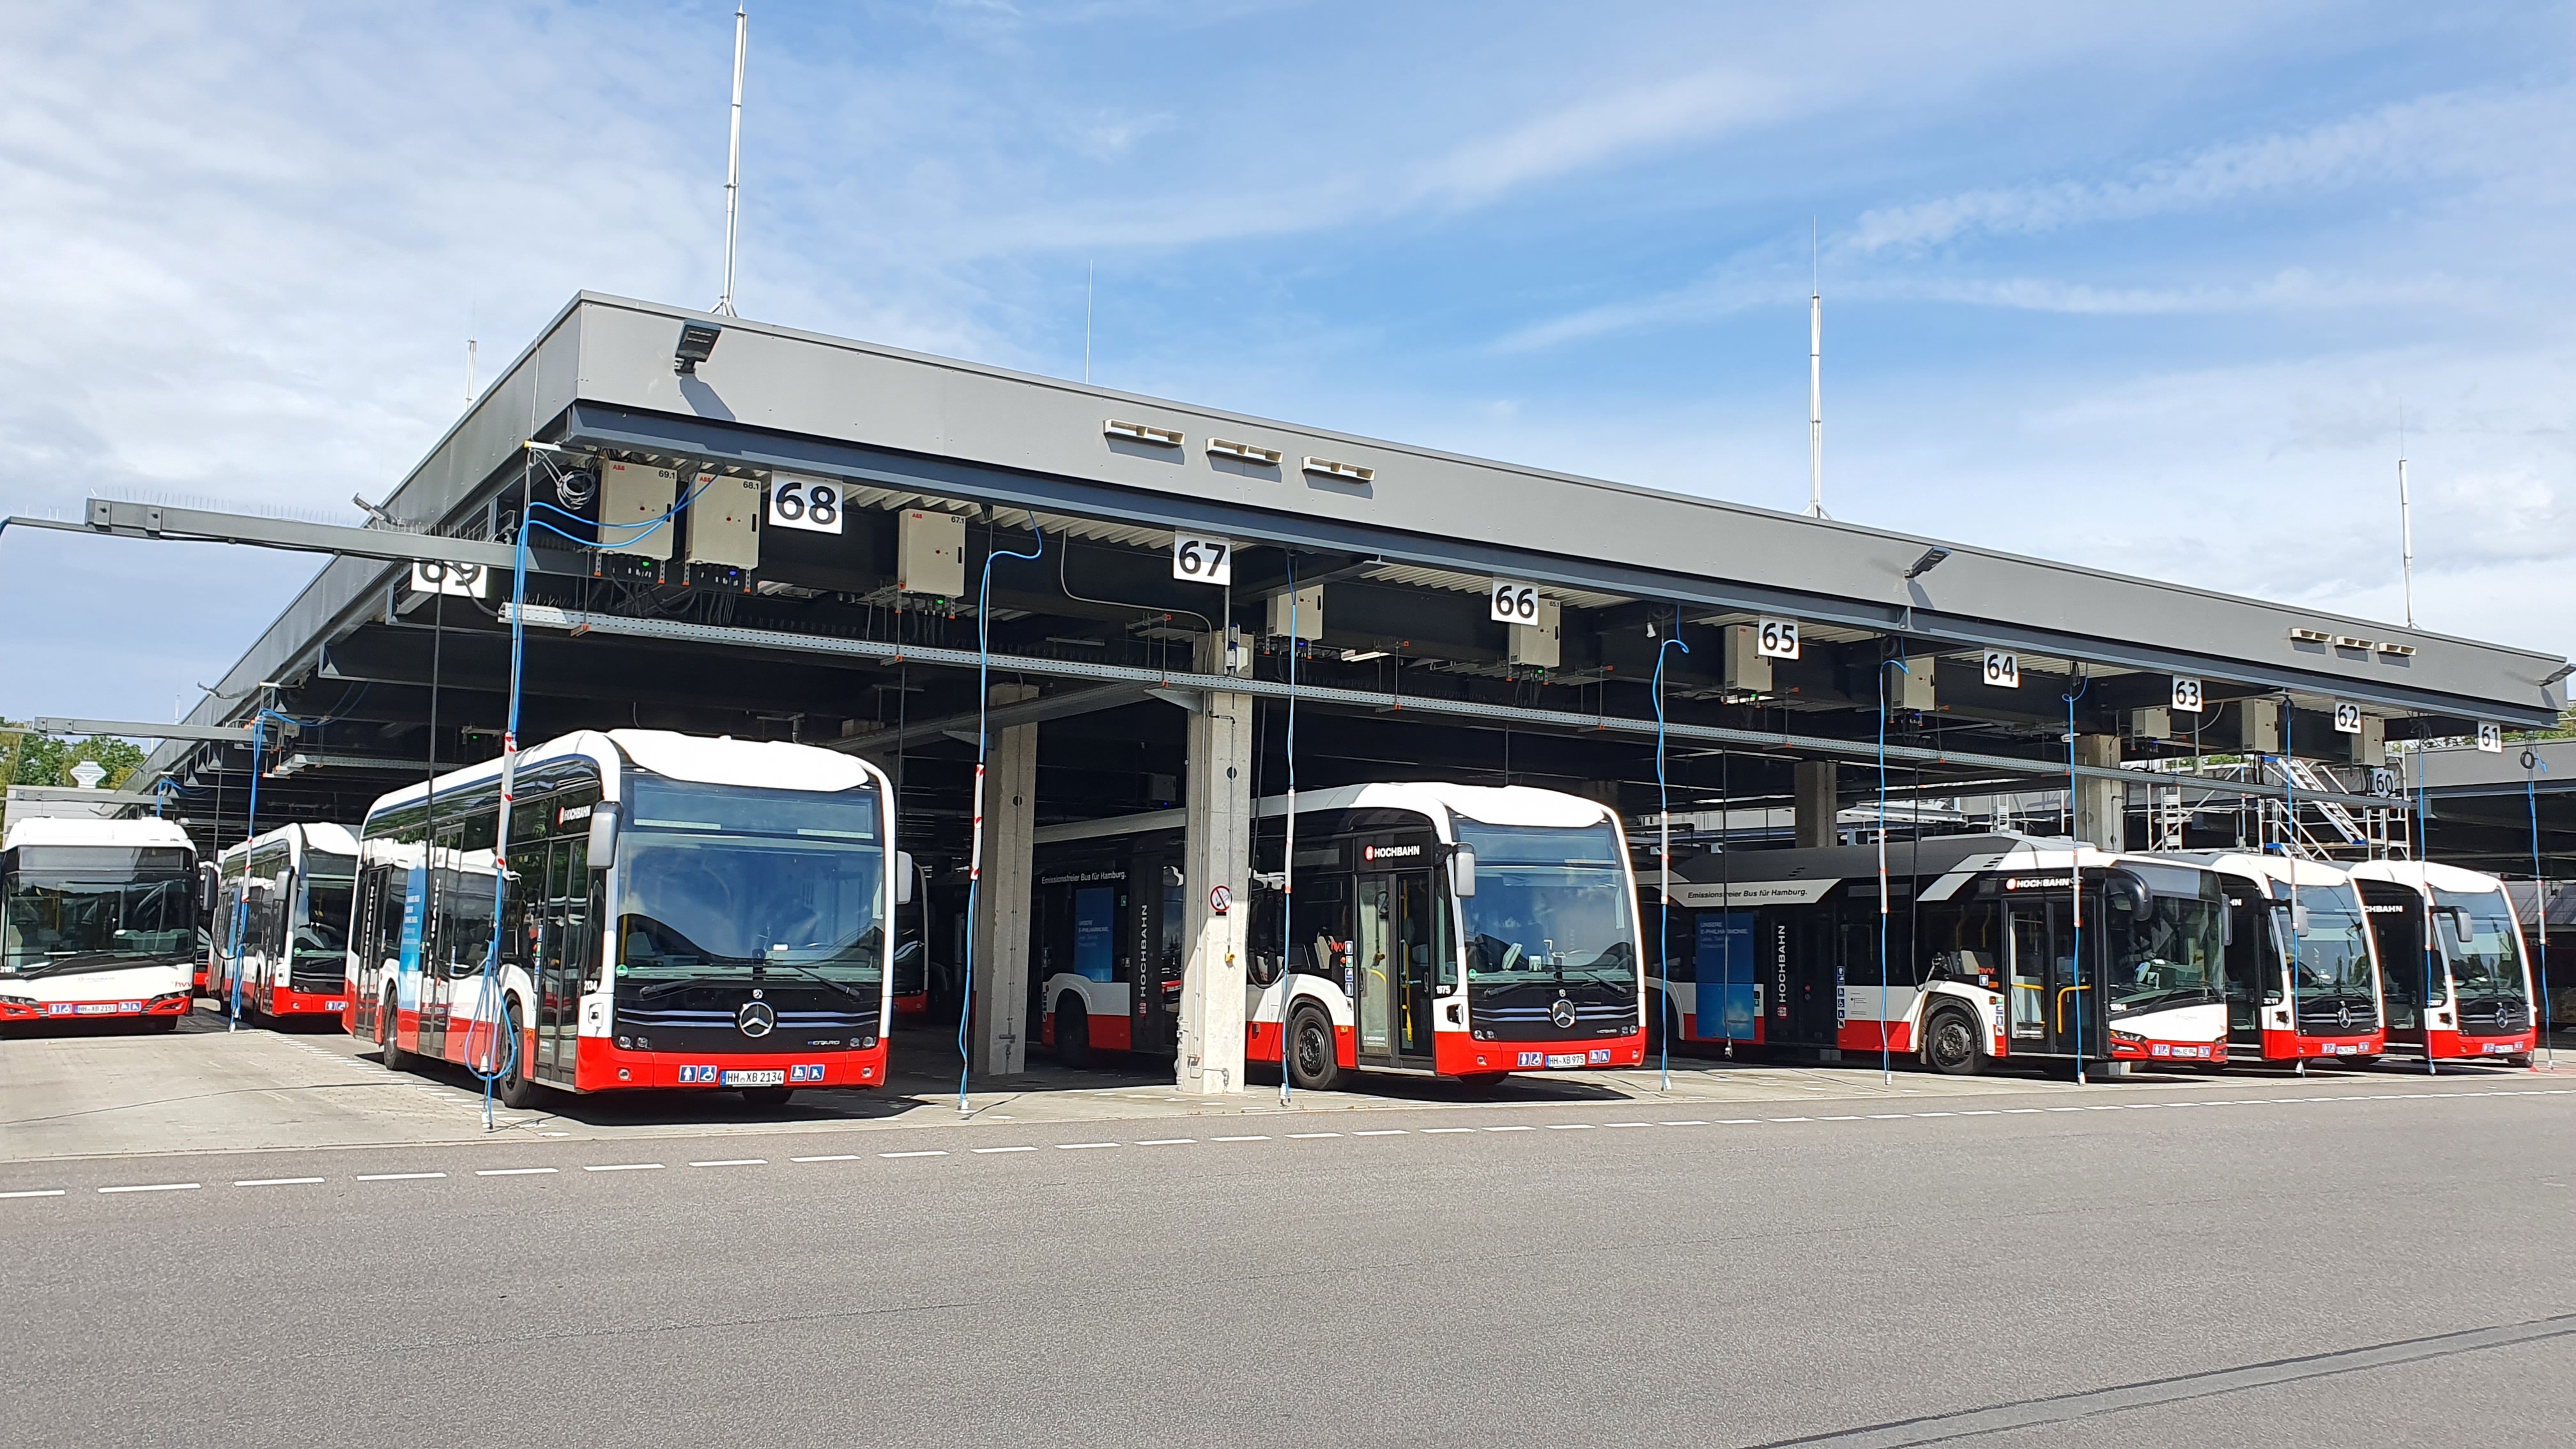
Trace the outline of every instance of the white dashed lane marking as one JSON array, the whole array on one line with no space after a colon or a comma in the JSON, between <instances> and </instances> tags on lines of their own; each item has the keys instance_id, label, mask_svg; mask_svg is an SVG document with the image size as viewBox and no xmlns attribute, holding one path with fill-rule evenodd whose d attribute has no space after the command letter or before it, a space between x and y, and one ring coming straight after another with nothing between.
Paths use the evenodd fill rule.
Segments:
<instances>
[{"instance_id":1,"label":"white dashed lane marking","mask_svg":"<svg viewBox=\"0 0 2576 1449\"><path fill-rule=\"evenodd\" d=\"M1713 1124L1705 1119L1608 1122L1512 1123L1406 1129L1362 1129L1349 1132L1324 1131L1281 1134L1289 1140L1318 1140L1338 1138L1582 1130L1663 1126L1749 1125L1929 1119L2090 1111L2147 1110L2170 1107L2260 1106L2319 1104L2359 1101L2410 1101L2455 1098L2503 1098L2576 1094L2576 1087L2518 1090L2492 1088L2414 1093L2242 1099L2214 1099L1876 1114L1723 1119ZM200 1191L202 1183L184 1182L103 1186L94 1190L100 1194ZM359 1182L429 1181L447 1178L445 1171L354 1174ZM557 1176L564 1168L539 1166L473 1170L476 1177ZM235 1188L321 1184L329 1179L318 1177L234 1179ZM583 1172L600 1173L664 1170L665 1163L583 1164ZM691 1160L691 1168L758 1167L770 1165L768 1158ZM63 1187L0 1191L0 1200L66 1197ZM953 1155L946 1148L877 1152L881 1159L939 1158ZM799 1164L862 1161L863 1153L801 1155L788 1160ZM1039 1145L1014 1144L968 1149L973 1155L1039 1152ZM1096 1150L1128 1145L1113 1141L1052 1144L1056 1150ZM1241 1134L1208 1139L1226 1144L1274 1141L1267 1134ZM1195 1145L1195 1138L1140 1139L1135 1146Z\"/></svg>"}]
</instances>

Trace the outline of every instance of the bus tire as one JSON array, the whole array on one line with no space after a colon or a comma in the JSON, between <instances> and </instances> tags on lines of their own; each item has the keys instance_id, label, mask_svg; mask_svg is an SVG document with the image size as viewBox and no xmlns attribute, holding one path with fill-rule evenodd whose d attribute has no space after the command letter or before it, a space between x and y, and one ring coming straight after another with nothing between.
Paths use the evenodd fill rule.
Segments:
<instances>
[{"instance_id":1,"label":"bus tire","mask_svg":"<svg viewBox=\"0 0 2576 1449\"><path fill-rule=\"evenodd\" d=\"M742 1088L739 1093L746 1105L756 1110L771 1111L783 1109L791 1099L794 1089L781 1086Z\"/></svg>"},{"instance_id":2,"label":"bus tire","mask_svg":"<svg viewBox=\"0 0 2576 1449\"><path fill-rule=\"evenodd\" d=\"M496 1096L502 1105L523 1111L537 1105L539 1094L537 1085L528 1074L520 1008L514 998L505 1004L504 1029L508 1046L507 1071L496 1084Z\"/></svg>"},{"instance_id":3,"label":"bus tire","mask_svg":"<svg viewBox=\"0 0 2576 1449\"><path fill-rule=\"evenodd\" d=\"M398 1044L398 1000L395 992L389 989L384 995L376 1016L375 1037L380 1049L381 1064L389 1071L404 1071L407 1065L406 1055Z\"/></svg>"},{"instance_id":4,"label":"bus tire","mask_svg":"<svg viewBox=\"0 0 2576 1449\"><path fill-rule=\"evenodd\" d=\"M1966 1011L1954 1006L1941 1006L1933 1009L1926 1023L1923 1060L1938 1073L1957 1076L1974 1075L1979 1071L1981 1055L1978 1022Z\"/></svg>"},{"instance_id":5,"label":"bus tire","mask_svg":"<svg viewBox=\"0 0 2576 1449\"><path fill-rule=\"evenodd\" d=\"M178 1014L165 1014L148 1018L148 1030L163 1032L174 1032L178 1027L182 1017Z\"/></svg>"},{"instance_id":6,"label":"bus tire","mask_svg":"<svg viewBox=\"0 0 2576 1449\"><path fill-rule=\"evenodd\" d=\"M1289 1018L1285 1048L1285 1068L1296 1088L1322 1091L1339 1090L1346 1084L1348 1074L1338 1061L1337 1042L1331 1019L1321 1008L1309 1002L1295 1008Z\"/></svg>"},{"instance_id":7,"label":"bus tire","mask_svg":"<svg viewBox=\"0 0 2576 1449\"><path fill-rule=\"evenodd\" d=\"M1087 1069L1093 1065L1094 1054L1088 1031L1087 1008L1079 997L1069 994L1059 999L1054 1017L1055 1054L1060 1063L1071 1069Z\"/></svg>"},{"instance_id":8,"label":"bus tire","mask_svg":"<svg viewBox=\"0 0 2576 1449\"><path fill-rule=\"evenodd\" d=\"M2533 1064L2533 1055L2529 1053L2523 1053L2509 1056L2503 1059L2508 1066L2520 1069L2529 1069Z\"/></svg>"}]
</instances>

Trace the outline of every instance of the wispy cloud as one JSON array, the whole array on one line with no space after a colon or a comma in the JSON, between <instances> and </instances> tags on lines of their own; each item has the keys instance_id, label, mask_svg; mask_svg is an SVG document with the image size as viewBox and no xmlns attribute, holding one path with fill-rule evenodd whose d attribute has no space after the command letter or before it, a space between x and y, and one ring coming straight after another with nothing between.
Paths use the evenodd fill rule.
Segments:
<instances>
[{"instance_id":1,"label":"wispy cloud","mask_svg":"<svg viewBox=\"0 0 2576 1449\"><path fill-rule=\"evenodd\" d=\"M1651 149L1705 140L1737 128L1777 121L1789 113L1798 93L1782 79L1724 66L1581 100L1489 136L1472 139L1422 169L1412 190L1417 197L1481 202L1530 183L1555 178L1584 167L1602 165Z\"/></svg>"},{"instance_id":2,"label":"wispy cloud","mask_svg":"<svg viewBox=\"0 0 2576 1449\"><path fill-rule=\"evenodd\" d=\"M2217 145L2143 166L2121 179L2055 181L1965 191L1937 199L1867 211L1845 239L1845 246L1861 255L1918 249L1976 234L2036 234L2083 223L2128 220L2207 208L2255 197L2309 194L2369 182L2394 183L2441 175L2469 175L2506 169L2524 158L2533 143L2554 148L2576 114L2568 89L2501 93L2459 93L2409 100L2320 126Z\"/></svg>"}]
</instances>

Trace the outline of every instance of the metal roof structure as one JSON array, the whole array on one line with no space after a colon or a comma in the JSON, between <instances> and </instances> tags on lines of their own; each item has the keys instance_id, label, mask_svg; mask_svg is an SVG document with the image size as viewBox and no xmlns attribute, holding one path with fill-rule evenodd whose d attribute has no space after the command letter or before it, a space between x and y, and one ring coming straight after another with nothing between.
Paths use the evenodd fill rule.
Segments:
<instances>
[{"instance_id":1,"label":"metal roof structure","mask_svg":"<svg viewBox=\"0 0 2576 1449\"><path fill-rule=\"evenodd\" d=\"M970 516L983 549L1042 538L1044 567L997 570L990 624L1019 655L1122 659L1131 667L1188 668L1178 615L1246 617L1288 578L1331 580L1334 632L1314 683L1376 692L1398 703L1348 701L1354 740L1400 709L1405 690L1438 682L1458 713L1476 700L1638 716L1632 694L1660 658L1646 627L1702 629L1764 617L1799 620L1813 656L1775 697L1758 701L1720 687L1713 648L1676 662L1676 686L1711 730L1750 727L1858 737L1881 657L1934 658L1942 713L1909 736L1936 766L1945 749L2045 760L2078 693L2086 731L2121 730L2128 711L2166 703L2169 674L2203 679L2213 706L2258 698L2286 701L2302 741L2331 738L2323 713L2340 702L2384 719L2391 739L2554 723L2566 701L2565 665L2549 655L1919 537L1387 442L675 307L586 293L575 296L382 505L401 530L481 540L506 534L546 461L522 445L733 475L793 473L840 481L853 514L925 508ZM649 707L682 728L733 719L893 727L931 676L923 711L972 708L952 677L911 670L888 682L883 658L818 662L792 653L794 635L972 645L971 600L932 617L866 568L774 583L766 564L728 595L612 574L583 551L542 538L530 550L547 606L763 630L779 649L711 635L675 670L677 641L531 631L531 670L556 690L558 722L633 724ZM242 722L273 683L289 713L332 717L338 699L389 740L425 714L427 662L439 658L445 718L489 733L507 658L486 602L427 629L399 562L340 557L327 565L189 716L200 726ZM1537 678L1510 662L1478 596L1497 577L1533 582L1567 612L1564 665ZM328 777L391 783L424 749L377 750L348 729L297 743L295 787ZM1225 598L1163 576L1175 529L1235 540L1237 581ZM184 778L242 764L239 747L173 740L152 761ZM1975 675L1985 649L2017 651L2024 687L1989 689ZM674 365L683 325L722 329L692 373ZM1933 547L1949 550L1935 567L1906 576Z\"/></svg>"}]
</instances>

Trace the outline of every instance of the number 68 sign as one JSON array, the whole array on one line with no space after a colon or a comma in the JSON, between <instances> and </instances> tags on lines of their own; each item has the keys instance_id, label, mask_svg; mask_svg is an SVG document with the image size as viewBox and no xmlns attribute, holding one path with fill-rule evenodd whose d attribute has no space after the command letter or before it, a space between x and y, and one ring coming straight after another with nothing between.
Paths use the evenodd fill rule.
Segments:
<instances>
[{"instance_id":1,"label":"number 68 sign","mask_svg":"<svg viewBox=\"0 0 2576 1449\"><path fill-rule=\"evenodd\" d=\"M773 475L768 502L767 522L770 526L841 535L844 528L844 504L840 484L827 480L782 473Z\"/></svg>"}]
</instances>

